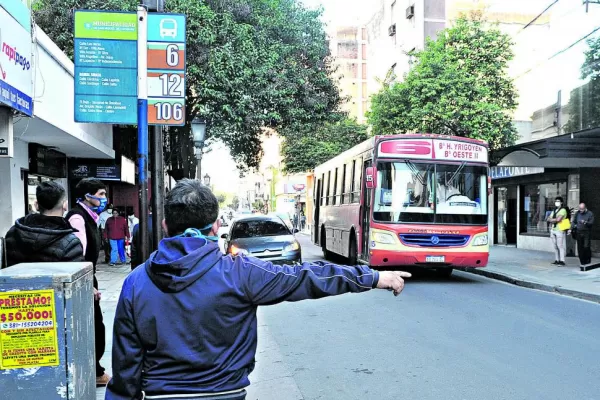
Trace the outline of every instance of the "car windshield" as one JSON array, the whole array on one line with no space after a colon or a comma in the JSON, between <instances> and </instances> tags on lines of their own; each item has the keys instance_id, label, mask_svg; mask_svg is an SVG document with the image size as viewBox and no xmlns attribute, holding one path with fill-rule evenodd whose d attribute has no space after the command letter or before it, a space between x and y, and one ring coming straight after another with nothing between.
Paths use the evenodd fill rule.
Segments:
<instances>
[{"instance_id":1,"label":"car windshield","mask_svg":"<svg viewBox=\"0 0 600 400\"><path fill-rule=\"evenodd\" d=\"M403 162L378 162L377 167L377 184L373 207L373 220L384 222L458 224L473 224L482 225L487 224L487 167L462 164L439 164L417 163L407 160Z\"/></svg>"},{"instance_id":2,"label":"car windshield","mask_svg":"<svg viewBox=\"0 0 600 400\"><path fill-rule=\"evenodd\" d=\"M289 235L290 233L289 229L281 222L273 220L252 220L250 221L241 221L235 224L232 230L231 237L233 239L256 237L271 236Z\"/></svg>"}]
</instances>

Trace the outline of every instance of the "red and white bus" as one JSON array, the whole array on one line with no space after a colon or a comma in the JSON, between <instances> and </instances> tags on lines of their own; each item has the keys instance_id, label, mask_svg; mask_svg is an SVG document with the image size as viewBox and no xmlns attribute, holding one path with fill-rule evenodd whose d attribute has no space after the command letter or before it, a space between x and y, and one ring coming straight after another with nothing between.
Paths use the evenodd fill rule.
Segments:
<instances>
[{"instance_id":1,"label":"red and white bus","mask_svg":"<svg viewBox=\"0 0 600 400\"><path fill-rule=\"evenodd\" d=\"M457 137L422 134L405 134L373 137L319 166L315 170L314 210L312 240L322 248L326 259L333 253L349 258L351 264L364 263L373 267L420 266L436 269L442 274L450 275L453 268L482 267L487 265L489 253L488 236L488 145L482 141Z\"/></svg>"}]
</instances>

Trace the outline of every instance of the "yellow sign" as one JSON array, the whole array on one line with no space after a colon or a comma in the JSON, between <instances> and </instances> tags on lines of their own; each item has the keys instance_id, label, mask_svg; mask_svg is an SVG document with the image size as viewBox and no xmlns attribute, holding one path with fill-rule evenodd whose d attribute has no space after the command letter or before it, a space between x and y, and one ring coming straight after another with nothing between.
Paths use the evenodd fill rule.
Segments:
<instances>
[{"instance_id":1,"label":"yellow sign","mask_svg":"<svg viewBox=\"0 0 600 400\"><path fill-rule=\"evenodd\" d=\"M0 292L0 369L9 369L51 366L59 365L58 339L56 322L54 290L38 290L36 291Z\"/></svg>"}]
</instances>

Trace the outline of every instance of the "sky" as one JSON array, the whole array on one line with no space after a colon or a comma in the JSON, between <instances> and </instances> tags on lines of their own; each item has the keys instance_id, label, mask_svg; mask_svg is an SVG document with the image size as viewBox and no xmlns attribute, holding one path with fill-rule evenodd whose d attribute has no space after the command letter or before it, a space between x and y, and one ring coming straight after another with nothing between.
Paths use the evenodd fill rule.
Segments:
<instances>
[{"instance_id":1,"label":"sky","mask_svg":"<svg viewBox=\"0 0 600 400\"><path fill-rule=\"evenodd\" d=\"M354 24L360 21L365 24L370 9L376 4L377 0L303 0L303 3L309 8L316 8L322 5L325 10L323 21L329 25L343 25Z\"/></svg>"}]
</instances>

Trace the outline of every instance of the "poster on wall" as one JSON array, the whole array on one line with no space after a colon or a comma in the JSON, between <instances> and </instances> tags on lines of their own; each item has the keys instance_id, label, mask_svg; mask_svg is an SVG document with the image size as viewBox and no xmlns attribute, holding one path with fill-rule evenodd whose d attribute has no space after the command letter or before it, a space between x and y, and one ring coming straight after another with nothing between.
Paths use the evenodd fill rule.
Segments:
<instances>
[{"instance_id":1,"label":"poster on wall","mask_svg":"<svg viewBox=\"0 0 600 400\"><path fill-rule=\"evenodd\" d=\"M6 292L0 293L0 369L30 368L59 365L59 357L54 290L37 290L33 291Z\"/></svg>"},{"instance_id":2,"label":"poster on wall","mask_svg":"<svg viewBox=\"0 0 600 400\"><path fill-rule=\"evenodd\" d=\"M30 32L15 19L4 8L0 7L0 102L29 116L33 116L33 72L34 68L32 56L32 41Z\"/></svg>"}]
</instances>

